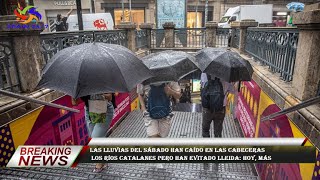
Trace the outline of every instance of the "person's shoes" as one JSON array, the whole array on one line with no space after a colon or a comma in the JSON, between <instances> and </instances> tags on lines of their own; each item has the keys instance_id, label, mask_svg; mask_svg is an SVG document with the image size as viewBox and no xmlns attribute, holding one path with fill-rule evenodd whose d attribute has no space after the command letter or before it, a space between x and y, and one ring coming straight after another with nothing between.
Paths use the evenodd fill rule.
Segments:
<instances>
[{"instance_id":1,"label":"person's shoes","mask_svg":"<svg viewBox=\"0 0 320 180\"><path fill-rule=\"evenodd\" d=\"M163 169L164 167L162 163L157 163L156 168Z\"/></svg>"},{"instance_id":2,"label":"person's shoes","mask_svg":"<svg viewBox=\"0 0 320 180\"><path fill-rule=\"evenodd\" d=\"M103 165L103 166L99 168L95 167L93 171L93 172L98 173L99 173L104 170L107 166L108 165Z\"/></svg>"}]
</instances>

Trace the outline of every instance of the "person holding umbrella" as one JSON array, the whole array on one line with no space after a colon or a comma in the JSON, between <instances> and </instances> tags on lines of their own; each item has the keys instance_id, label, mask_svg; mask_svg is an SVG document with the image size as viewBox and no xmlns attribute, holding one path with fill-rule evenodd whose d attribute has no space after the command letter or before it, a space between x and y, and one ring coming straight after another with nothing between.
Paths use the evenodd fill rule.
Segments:
<instances>
[{"instance_id":1,"label":"person holding umbrella","mask_svg":"<svg viewBox=\"0 0 320 180\"><path fill-rule=\"evenodd\" d=\"M163 138L168 136L170 130L171 124L171 119L173 115L170 101L170 97L174 98L175 100L179 100L181 96L180 87L177 82L170 82L168 83L156 83L149 85L143 86L145 85L139 84L137 87L138 98L139 98L141 109L143 113L143 118L146 128L147 134L149 138Z\"/></svg>"},{"instance_id":2,"label":"person holding umbrella","mask_svg":"<svg viewBox=\"0 0 320 180\"><path fill-rule=\"evenodd\" d=\"M201 98L203 109L203 122L202 127L203 133L203 137L210 137L209 131L211 122L214 121L214 133L215 137L222 137L222 132L223 122L225 114L225 108L227 100L227 96L230 91L231 94L234 90L234 82L245 81L250 81L253 73L253 69L250 63L246 60L242 58L239 54L224 48L204 48L195 55L196 59L195 63L199 69L203 72L214 76L208 77L208 81L205 86L201 92Z\"/></svg>"},{"instance_id":3,"label":"person holding umbrella","mask_svg":"<svg viewBox=\"0 0 320 180\"><path fill-rule=\"evenodd\" d=\"M233 85L216 77L208 75L207 76L208 81L205 84L203 89L201 92L201 100L203 109L202 132L202 136L205 137L210 137L210 127L213 120L214 123L214 137L222 137L223 124L225 116L225 112L226 108L227 100L228 93L232 92Z\"/></svg>"},{"instance_id":4,"label":"person holding umbrella","mask_svg":"<svg viewBox=\"0 0 320 180\"><path fill-rule=\"evenodd\" d=\"M88 133L91 138L102 137L107 137L107 133L112 120L114 115L114 110L116 107L115 101L115 97L114 93L104 93L106 94L101 94L91 95L80 97L80 98L85 104L85 114L86 124L88 129ZM101 172L108 165L101 163L97 163L93 172ZM72 105L75 106L78 104L76 99L72 98Z\"/></svg>"},{"instance_id":5,"label":"person holding umbrella","mask_svg":"<svg viewBox=\"0 0 320 180\"><path fill-rule=\"evenodd\" d=\"M170 101L171 97L175 103L180 99L181 95L181 88L178 83L179 80L189 74L197 70L197 67L194 63L194 57L185 52L168 50L156 53L153 53L147 56L142 59L144 64L150 69L154 76L145 81L137 86L137 91L139 99L143 113L143 119L145 123L146 128L148 137L153 138L160 138L167 137L169 133L171 119L173 115L172 112L172 102Z\"/></svg>"},{"instance_id":6,"label":"person holding umbrella","mask_svg":"<svg viewBox=\"0 0 320 180\"><path fill-rule=\"evenodd\" d=\"M106 137L110 125L113 118L114 113L114 109L115 107L112 102L113 96L113 94L109 93L105 94L103 94L91 95L88 101L89 117L89 121L87 121L87 125L89 133L91 138L100 137ZM93 172L101 172L106 166L106 164L98 163L97 163Z\"/></svg>"},{"instance_id":7,"label":"person holding umbrella","mask_svg":"<svg viewBox=\"0 0 320 180\"><path fill-rule=\"evenodd\" d=\"M88 127L92 137L105 137L107 131L113 116L114 107L111 102L113 98L111 93L120 92L129 92L136 87L136 85L153 76L152 73L132 51L120 45L95 42L93 43L86 43L79 45L66 48L56 53L48 62L43 70L42 75L37 87L40 88L47 88L65 93L75 99L81 98L88 101L86 104L88 110L86 114L89 114L90 121ZM97 164L94 171L101 172L105 166L102 164Z\"/></svg>"}]
</instances>

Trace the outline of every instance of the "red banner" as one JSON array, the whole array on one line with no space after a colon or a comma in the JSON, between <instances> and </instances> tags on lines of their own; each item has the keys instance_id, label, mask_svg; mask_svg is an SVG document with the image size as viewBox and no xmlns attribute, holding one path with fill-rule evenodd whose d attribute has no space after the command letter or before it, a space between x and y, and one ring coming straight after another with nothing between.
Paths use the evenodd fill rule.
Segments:
<instances>
[{"instance_id":1,"label":"red banner","mask_svg":"<svg viewBox=\"0 0 320 180\"><path fill-rule=\"evenodd\" d=\"M130 112L130 98L128 93L118 93L115 98L117 107L114 111L114 114L113 119L110 126L111 127L125 115L125 114Z\"/></svg>"}]
</instances>

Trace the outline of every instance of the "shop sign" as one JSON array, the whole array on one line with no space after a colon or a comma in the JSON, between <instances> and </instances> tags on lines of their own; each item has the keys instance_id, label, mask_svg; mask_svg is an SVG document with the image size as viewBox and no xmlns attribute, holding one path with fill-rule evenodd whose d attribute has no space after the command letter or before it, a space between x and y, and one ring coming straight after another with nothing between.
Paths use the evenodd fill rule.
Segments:
<instances>
[{"instance_id":1,"label":"shop sign","mask_svg":"<svg viewBox=\"0 0 320 180\"><path fill-rule=\"evenodd\" d=\"M183 28L185 27L186 19L186 0L157 0L157 24L157 28L161 29L163 28L162 25L166 22L172 22L174 23L176 28Z\"/></svg>"},{"instance_id":2,"label":"shop sign","mask_svg":"<svg viewBox=\"0 0 320 180\"><path fill-rule=\"evenodd\" d=\"M54 1L54 5L59 6L72 6L76 5L76 2L71 0L69 1Z\"/></svg>"}]
</instances>

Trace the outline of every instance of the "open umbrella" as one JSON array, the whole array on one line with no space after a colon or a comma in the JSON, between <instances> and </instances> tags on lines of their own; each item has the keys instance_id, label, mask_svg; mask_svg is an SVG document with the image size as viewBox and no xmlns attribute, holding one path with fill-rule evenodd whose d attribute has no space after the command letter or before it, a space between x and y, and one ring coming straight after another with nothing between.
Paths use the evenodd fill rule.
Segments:
<instances>
[{"instance_id":1,"label":"open umbrella","mask_svg":"<svg viewBox=\"0 0 320 180\"><path fill-rule=\"evenodd\" d=\"M298 2L292 2L286 5L286 7L291 11L295 12L299 12L304 10L304 6L306 6L302 3Z\"/></svg>"},{"instance_id":2,"label":"open umbrella","mask_svg":"<svg viewBox=\"0 0 320 180\"><path fill-rule=\"evenodd\" d=\"M237 53L231 51L224 48L205 48L199 51L195 54L196 60L196 64L202 72L210 74L220 78L227 82L246 81L250 81L253 73L253 69L251 65L248 61L244 59Z\"/></svg>"},{"instance_id":3,"label":"open umbrella","mask_svg":"<svg viewBox=\"0 0 320 180\"><path fill-rule=\"evenodd\" d=\"M150 71L135 54L125 47L118 45L102 43L86 43L64 49L55 54L45 67L40 81L38 87L43 88L47 88L63 92L75 98L94 94L114 92L128 92L134 88L138 84L152 76Z\"/></svg>"},{"instance_id":4,"label":"open umbrella","mask_svg":"<svg viewBox=\"0 0 320 180\"><path fill-rule=\"evenodd\" d=\"M159 82L178 81L185 76L197 70L198 69L196 65L194 64L195 58L187 53L186 52L178 51L166 50L168 51L164 51L156 53L151 54L143 58L143 62L152 72L154 76L154 77L151 78L145 81L144 84L147 84Z\"/></svg>"}]
</instances>

